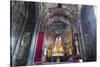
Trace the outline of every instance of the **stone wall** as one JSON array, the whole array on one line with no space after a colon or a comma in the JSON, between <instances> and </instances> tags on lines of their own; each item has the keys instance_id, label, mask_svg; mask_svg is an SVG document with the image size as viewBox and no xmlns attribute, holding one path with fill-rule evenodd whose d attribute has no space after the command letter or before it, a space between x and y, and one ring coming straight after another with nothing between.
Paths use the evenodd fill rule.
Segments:
<instances>
[{"instance_id":1,"label":"stone wall","mask_svg":"<svg viewBox=\"0 0 100 67\"><path fill-rule=\"evenodd\" d=\"M94 12L94 10L95 6L89 5L91 6L86 5L82 6L81 13L81 22L84 39L85 45L86 59L86 61L95 61L96 59L96 16Z\"/></svg>"}]
</instances>

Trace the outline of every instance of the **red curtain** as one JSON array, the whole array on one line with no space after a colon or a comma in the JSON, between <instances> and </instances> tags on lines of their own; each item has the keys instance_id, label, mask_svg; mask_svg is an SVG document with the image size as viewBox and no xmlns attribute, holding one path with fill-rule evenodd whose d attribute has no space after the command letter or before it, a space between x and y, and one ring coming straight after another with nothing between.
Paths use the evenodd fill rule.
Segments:
<instances>
[{"instance_id":1,"label":"red curtain","mask_svg":"<svg viewBox=\"0 0 100 67\"><path fill-rule=\"evenodd\" d=\"M42 49L44 37L44 32L39 32L38 37L36 49L35 56L35 61L34 59L35 64L41 64L42 59L41 61L42 51Z\"/></svg>"}]
</instances>

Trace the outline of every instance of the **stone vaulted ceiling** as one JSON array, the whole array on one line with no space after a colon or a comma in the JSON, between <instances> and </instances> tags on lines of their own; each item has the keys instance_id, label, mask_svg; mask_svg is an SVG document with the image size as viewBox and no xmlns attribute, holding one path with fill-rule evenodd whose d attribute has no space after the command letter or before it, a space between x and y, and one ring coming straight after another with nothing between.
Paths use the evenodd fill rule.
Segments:
<instances>
[{"instance_id":1,"label":"stone vaulted ceiling","mask_svg":"<svg viewBox=\"0 0 100 67\"><path fill-rule=\"evenodd\" d=\"M77 19L80 14L80 10L79 6L81 5L76 5L72 4L74 5L70 4L61 4L57 3L59 4L55 3L42 3L41 6L42 4L41 8L42 18L43 23L45 23L45 26L50 28L48 29L50 30L51 29L56 33L58 34L62 32L63 31L65 30L63 29L67 29L67 26L71 25L75 23L76 23ZM61 27L62 26L64 27Z\"/></svg>"}]
</instances>

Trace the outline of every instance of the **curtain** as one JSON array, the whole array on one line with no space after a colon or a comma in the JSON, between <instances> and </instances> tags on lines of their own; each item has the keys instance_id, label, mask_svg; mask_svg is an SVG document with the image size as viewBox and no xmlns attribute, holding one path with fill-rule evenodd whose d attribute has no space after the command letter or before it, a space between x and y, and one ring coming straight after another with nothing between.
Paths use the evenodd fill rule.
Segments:
<instances>
[{"instance_id":1,"label":"curtain","mask_svg":"<svg viewBox=\"0 0 100 67\"><path fill-rule=\"evenodd\" d=\"M42 58L42 49L44 37L44 32L39 32L38 36L36 49L35 56L35 61L34 59L35 64L41 64Z\"/></svg>"}]
</instances>

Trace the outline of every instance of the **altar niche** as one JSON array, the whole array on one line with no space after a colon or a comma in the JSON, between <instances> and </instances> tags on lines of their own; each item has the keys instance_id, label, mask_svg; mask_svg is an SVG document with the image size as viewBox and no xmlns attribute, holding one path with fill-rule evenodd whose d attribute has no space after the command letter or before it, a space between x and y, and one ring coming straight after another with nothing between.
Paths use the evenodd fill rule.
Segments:
<instances>
[{"instance_id":1,"label":"altar niche","mask_svg":"<svg viewBox=\"0 0 100 67\"><path fill-rule=\"evenodd\" d=\"M48 7L48 6L44 8L42 12L46 15L42 15L45 17L42 17L43 21L42 27L43 25L44 29L44 37L43 48L43 52L42 59L44 64L48 62L55 63L68 62L72 62L74 57L75 57L75 62L77 57L78 59L76 60L79 60L80 53L79 48L78 39L77 35L76 38L74 38L74 34L76 33L76 34L78 33L76 29L76 27L74 23L76 23L73 20L72 16L66 9L62 7L62 4L56 4L56 6ZM43 5L47 6L46 5L45 2ZM45 11L46 9L47 11L47 12ZM73 41L78 41L76 42ZM73 39L77 39L75 40Z\"/></svg>"}]
</instances>

